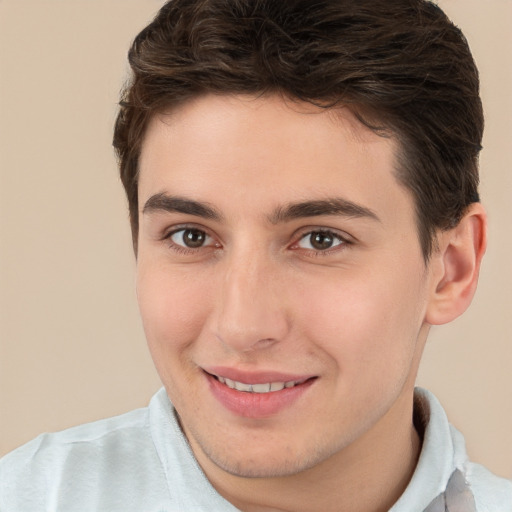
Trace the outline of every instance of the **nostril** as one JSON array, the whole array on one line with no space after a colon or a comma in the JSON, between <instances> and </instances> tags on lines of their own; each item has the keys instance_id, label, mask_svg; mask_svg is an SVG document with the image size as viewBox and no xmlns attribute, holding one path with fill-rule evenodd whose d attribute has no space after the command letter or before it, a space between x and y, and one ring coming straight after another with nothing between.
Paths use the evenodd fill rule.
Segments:
<instances>
[{"instance_id":1,"label":"nostril","mask_svg":"<svg viewBox=\"0 0 512 512\"><path fill-rule=\"evenodd\" d=\"M265 348L269 346L274 344L276 340L275 340L271 338L267 338L260 340L251 347L252 350Z\"/></svg>"}]
</instances>

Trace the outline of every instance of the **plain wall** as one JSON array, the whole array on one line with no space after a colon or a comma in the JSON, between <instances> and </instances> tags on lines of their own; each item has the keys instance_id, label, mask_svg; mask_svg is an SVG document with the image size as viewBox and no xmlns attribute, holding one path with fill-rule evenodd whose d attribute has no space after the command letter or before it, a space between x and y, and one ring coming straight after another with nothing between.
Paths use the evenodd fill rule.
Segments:
<instances>
[{"instance_id":1,"label":"plain wall","mask_svg":"<svg viewBox=\"0 0 512 512\"><path fill-rule=\"evenodd\" d=\"M162 0L0 0L0 455L45 431L52 431L144 406L160 384L149 357L137 311L134 287L134 264L125 201L110 143L118 93L127 74L126 53L131 40L161 6ZM482 91L487 122L481 164L483 202L490 213L490 242L476 299L468 312L453 324L433 329L419 377L419 384L435 392L445 407L453 423L465 433L470 455L497 473L512 478L512 345L510 319L512 312L512 98L512 0L445 0L438 2L465 32L481 71Z\"/></svg>"}]
</instances>

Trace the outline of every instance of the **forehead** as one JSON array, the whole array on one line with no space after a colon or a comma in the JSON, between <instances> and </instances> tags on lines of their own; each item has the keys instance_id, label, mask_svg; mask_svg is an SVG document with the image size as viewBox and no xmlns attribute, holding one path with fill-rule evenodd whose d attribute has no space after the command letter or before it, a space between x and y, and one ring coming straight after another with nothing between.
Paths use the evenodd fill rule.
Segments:
<instances>
[{"instance_id":1,"label":"forehead","mask_svg":"<svg viewBox=\"0 0 512 512\"><path fill-rule=\"evenodd\" d=\"M394 137L381 137L359 121L353 113L349 105L323 108L295 98L274 94L258 96L233 94L205 94L191 99L173 108L155 113L150 119L142 145L143 151L147 144L147 140L153 138L153 132L162 130L162 124L184 135L190 135L190 131L201 132L202 144L225 135L233 135L235 131L245 144L250 144L252 140L259 146L264 141L268 144L273 141L281 143L290 136L298 139L306 134L311 139L310 131L315 130L318 134L317 140L327 134L323 142L328 142L335 132L342 133L348 139L363 146L380 142L394 149L395 143Z\"/></svg>"},{"instance_id":2,"label":"forehead","mask_svg":"<svg viewBox=\"0 0 512 512\"><path fill-rule=\"evenodd\" d=\"M277 96L260 97L207 95L192 100L172 111L155 115L150 121L142 147L140 162L139 198L141 207L149 195L162 192L182 195L196 199L222 203L228 208L243 205L246 212L252 207L263 209L277 206L282 203L336 196L340 196L373 209L387 206L399 196L408 203L409 209L403 212L412 217L413 210L409 195L395 177L396 141L390 137L381 137L360 123L348 108L323 109L304 102L294 101Z\"/></svg>"}]
</instances>

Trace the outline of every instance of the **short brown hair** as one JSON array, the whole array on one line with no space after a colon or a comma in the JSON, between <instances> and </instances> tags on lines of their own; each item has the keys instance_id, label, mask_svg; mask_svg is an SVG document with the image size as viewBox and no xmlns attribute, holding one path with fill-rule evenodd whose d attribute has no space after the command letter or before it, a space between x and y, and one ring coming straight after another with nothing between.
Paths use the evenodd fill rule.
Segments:
<instances>
[{"instance_id":1,"label":"short brown hair","mask_svg":"<svg viewBox=\"0 0 512 512\"><path fill-rule=\"evenodd\" d=\"M114 144L119 160L121 178L127 194L135 250L138 236L138 160L148 120L155 114L205 93L234 94L256 94L277 93L325 107L348 106L363 123L384 136L394 135L399 142L397 177L414 195L420 244L426 261L433 250L436 230L456 226L469 204L478 200L478 159L483 129L483 115L479 92L478 72L465 38L438 6L426 0L171 0L163 6L153 21L138 34L128 54L133 76L123 92L114 132Z\"/></svg>"}]
</instances>

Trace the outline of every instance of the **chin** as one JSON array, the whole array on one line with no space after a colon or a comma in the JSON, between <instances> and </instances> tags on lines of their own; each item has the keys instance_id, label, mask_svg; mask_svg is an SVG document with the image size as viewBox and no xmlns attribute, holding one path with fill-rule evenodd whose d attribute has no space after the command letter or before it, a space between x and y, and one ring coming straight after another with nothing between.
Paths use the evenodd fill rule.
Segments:
<instances>
[{"instance_id":1,"label":"chin","mask_svg":"<svg viewBox=\"0 0 512 512\"><path fill-rule=\"evenodd\" d=\"M268 447L264 451L258 450L233 450L233 453L225 453L225 446L220 451L211 446L201 446L201 450L212 463L224 471L235 476L245 478L271 478L291 476L306 471L327 459L332 454L317 446L309 447L306 453L301 454L301 450L293 446L286 446L284 444L277 449Z\"/></svg>"},{"instance_id":2,"label":"chin","mask_svg":"<svg viewBox=\"0 0 512 512\"><path fill-rule=\"evenodd\" d=\"M243 478L274 478L291 476L306 470L315 465L314 463L304 463L306 462L295 458L290 458L289 460L257 461L251 459L235 460L226 458L220 459L210 457L210 460L222 470L232 475Z\"/></svg>"}]
</instances>

